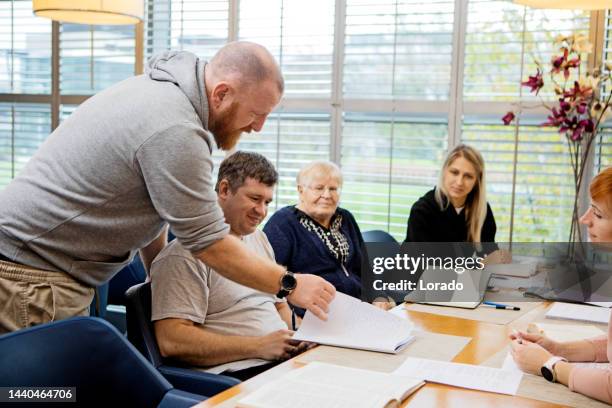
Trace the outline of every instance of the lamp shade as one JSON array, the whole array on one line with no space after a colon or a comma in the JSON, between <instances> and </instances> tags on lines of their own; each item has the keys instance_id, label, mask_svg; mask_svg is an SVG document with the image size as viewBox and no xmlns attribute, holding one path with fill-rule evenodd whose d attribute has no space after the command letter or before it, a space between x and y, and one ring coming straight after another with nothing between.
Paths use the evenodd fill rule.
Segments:
<instances>
[{"instance_id":1,"label":"lamp shade","mask_svg":"<svg viewBox=\"0 0 612 408\"><path fill-rule=\"evenodd\" d=\"M589 10L600 10L612 8L612 0L514 0L514 3L536 8L549 9L566 9Z\"/></svg>"},{"instance_id":2,"label":"lamp shade","mask_svg":"<svg viewBox=\"0 0 612 408\"><path fill-rule=\"evenodd\" d=\"M52 19L53 20L64 22L96 25L101 24L119 25L126 24L135 24L142 21L144 12L144 0L33 0L33 11L35 15Z\"/></svg>"}]
</instances>

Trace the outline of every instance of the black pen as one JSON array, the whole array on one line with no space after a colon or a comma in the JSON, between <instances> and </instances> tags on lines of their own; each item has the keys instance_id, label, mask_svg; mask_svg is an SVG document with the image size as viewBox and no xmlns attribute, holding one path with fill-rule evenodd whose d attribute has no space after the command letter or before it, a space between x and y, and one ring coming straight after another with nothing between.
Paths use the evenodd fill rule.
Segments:
<instances>
[{"instance_id":1,"label":"black pen","mask_svg":"<svg viewBox=\"0 0 612 408\"><path fill-rule=\"evenodd\" d=\"M291 315L292 330L295 331L296 331L296 321L295 312L293 308L289 308L291 309L292 317Z\"/></svg>"}]
</instances>

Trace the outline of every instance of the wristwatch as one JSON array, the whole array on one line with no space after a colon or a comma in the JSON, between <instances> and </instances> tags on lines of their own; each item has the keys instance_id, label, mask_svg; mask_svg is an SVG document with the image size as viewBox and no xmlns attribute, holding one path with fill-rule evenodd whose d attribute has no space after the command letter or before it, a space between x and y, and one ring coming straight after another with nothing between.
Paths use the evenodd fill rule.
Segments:
<instances>
[{"instance_id":1,"label":"wristwatch","mask_svg":"<svg viewBox=\"0 0 612 408\"><path fill-rule=\"evenodd\" d=\"M544 378L550 382L556 382L557 378L556 374L554 370L554 367L558 362L563 361L567 362L567 359L557 356L553 356L545 362L541 369L541 373Z\"/></svg>"},{"instance_id":2,"label":"wristwatch","mask_svg":"<svg viewBox=\"0 0 612 408\"><path fill-rule=\"evenodd\" d=\"M284 298L292 293L292 291L296 288L297 284L297 280L292 272L287 271L280 277L280 289L276 296L279 298Z\"/></svg>"}]
</instances>

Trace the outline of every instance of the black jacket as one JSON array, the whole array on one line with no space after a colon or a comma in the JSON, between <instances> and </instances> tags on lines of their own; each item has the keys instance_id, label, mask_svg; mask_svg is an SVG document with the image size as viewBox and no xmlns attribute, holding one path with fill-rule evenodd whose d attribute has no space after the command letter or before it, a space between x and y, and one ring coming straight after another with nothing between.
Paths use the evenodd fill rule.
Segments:
<instances>
[{"instance_id":1,"label":"black jacket","mask_svg":"<svg viewBox=\"0 0 612 408\"><path fill-rule=\"evenodd\" d=\"M408 222L407 231L405 242L467 242L468 229L465 217L465 210L461 210L458 214L453 206L449 204L446 210L441 210L435 200L434 193L435 189L428 192L415 203L412 207ZM487 214L481 232L481 242L495 242L496 225L493 213L487 202Z\"/></svg>"}]
</instances>

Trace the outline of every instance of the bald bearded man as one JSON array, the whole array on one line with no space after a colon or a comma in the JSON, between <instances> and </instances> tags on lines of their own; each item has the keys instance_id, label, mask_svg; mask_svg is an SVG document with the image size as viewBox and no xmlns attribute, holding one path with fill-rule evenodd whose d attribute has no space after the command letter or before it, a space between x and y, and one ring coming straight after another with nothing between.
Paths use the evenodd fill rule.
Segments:
<instances>
[{"instance_id":1,"label":"bald bearded man","mask_svg":"<svg viewBox=\"0 0 612 408\"><path fill-rule=\"evenodd\" d=\"M217 202L212 179L213 165L211 156L215 148L232 149L243 132L260 131L267 117L279 102L284 89L282 74L272 55L262 46L247 42L234 42L223 47L208 63L187 52L166 52L150 60L145 74L122 81L87 100L49 136L22 171L0 194L0 333L68 317L87 314L95 287L104 283L131 260L138 249L146 267L166 243L168 225L181 244L197 258L227 278L258 290L287 297L292 303L307 308L323 319L335 292L333 286L317 276L302 274L294 275L269 260L256 255L231 235Z\"/></svg>"}]
</instances>

